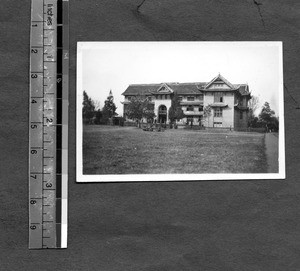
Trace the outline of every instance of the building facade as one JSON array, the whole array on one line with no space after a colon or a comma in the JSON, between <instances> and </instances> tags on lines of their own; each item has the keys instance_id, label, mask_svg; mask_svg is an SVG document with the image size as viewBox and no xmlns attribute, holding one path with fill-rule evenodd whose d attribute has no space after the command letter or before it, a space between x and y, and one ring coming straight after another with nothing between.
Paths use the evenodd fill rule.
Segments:
<instances>
[{"instance_id":1,"label":"building facade","mask_svg":"<svg viewBox=\"0 0 300 271\"><path fill-rule=\"evenodd\" d=\"M239 129L240 128L247 128L249 107L247 102L252 98L247 84L232 84L220 74L209 82L179 83L142 84L130 84L123 94L124 96L124 116L126 119L126 109L132 98L137 96L141 96L148 99L153 105L154 112L156 116L155 121L161 123L169 123L168 113L174 93L177 93L184 116L177 124L188 124L199 125L207 127L222 127Z\"/></svg>"}]
</instances>

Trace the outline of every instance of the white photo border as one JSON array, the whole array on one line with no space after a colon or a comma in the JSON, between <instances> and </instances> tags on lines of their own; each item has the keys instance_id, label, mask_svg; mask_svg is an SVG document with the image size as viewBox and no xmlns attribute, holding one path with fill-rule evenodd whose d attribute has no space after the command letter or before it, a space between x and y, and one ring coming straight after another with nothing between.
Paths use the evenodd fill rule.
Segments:
<instances>
[{"instance_id":1,"label":"white photo border","mask_svg":"<svg viewBox=\"0 0 300 271\"><path fill-rule=\"evenodd\" d=\"M218 180L261 180L266 179L271 180L282 179L286 179L285 154L285 147L284 100L283 62L283 48L282 41L255 41L233 42L226 41L225 43L239 44L248 43L254 46L278 46L279 52L279 74L281 75L278 88L279 96L279 113L278 115L280 120L279 131L279 144L278 155L279 169L278 173L217 173L209 174L205 173L199 174L117 174L89 175L83 174L83 155L82 157L83 139L82 110L83 93L82 90L83 80L82 76L83 72L82 57L83 59L82 51L88 46L94 45L98 43L105 43L103 42L77 42L77 72L76 95L76 167L76 182L140 182L145 181L149 182L154 181L195 181ZM212 44L221 43L224 41L208 42L204 42L171 42L174 43L201 43ZM123 43L134 43L132 42L105 42L106 44ZM170 42L156 42L159 43L172 43ZM139 42L141 44L150 42Z\"/></svg>"}]
</instances>

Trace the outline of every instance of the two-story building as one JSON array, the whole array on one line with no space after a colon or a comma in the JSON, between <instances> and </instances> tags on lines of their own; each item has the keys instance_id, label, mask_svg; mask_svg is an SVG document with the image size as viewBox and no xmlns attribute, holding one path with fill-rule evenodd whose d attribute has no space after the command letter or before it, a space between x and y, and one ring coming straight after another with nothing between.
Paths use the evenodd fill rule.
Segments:
<instances>
[{"instance_id":1,"label":"two-story building","mask_svg":"<svg viewBox=\"0 0 300 271\"><path fill-rule=\"evenodd\" d=\"M232 84L219 74L219 75L209 82L179 83L142 84L130 84L123 94L125 98L123 103L124 107L124 116L126 119L126 108L132 98L136 96L141 96L147 98L153 105L156 121L162 123L168 123L168 111L171 106L171 99L176 92L180 100L180 104L184 113L184 118L177 123L181 124L185 124L193 122L194 125L202 125L208 127L217 127L246 128L248 120L248 101L252 98L247 84Z\"/></svg>"}]
</instances>

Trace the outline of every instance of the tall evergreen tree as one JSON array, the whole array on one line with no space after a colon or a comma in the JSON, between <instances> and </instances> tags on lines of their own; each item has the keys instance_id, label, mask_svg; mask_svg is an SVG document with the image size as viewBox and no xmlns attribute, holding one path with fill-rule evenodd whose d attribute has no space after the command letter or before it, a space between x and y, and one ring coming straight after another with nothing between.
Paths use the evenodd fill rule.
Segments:
<instances>
[{"instance_id":1,"label":"tall evergreen tree","mask_svg":"<svg viewBox=\"0 0 300 271\"><path fill-rule=\"evenodd\" d=\"M259 122L263 124L268 130L277 131L278 131L279 125L279 119L275 116L275 112L270 108L270 104L267 102L265 102L260 114L259 115Z\"/></svg>"},{"instance_id":2,"label":"tall evergreen tree","mask_svg":"<svg viewBox=\"0 0 300 271\"><path fill-rule=\"evenodd\" d=\"M109 95L105 101L104 104L104 108L103 106L102 112L103 118L105 118L107 120L112 117L116 115L116 110L117 108L114 102L114 98L113 97L112 92L110 89Z\"/></svg>"},{"instance_id":3,"label":"tall evergreen tree","mask_svg":"<svg viewBox=\"0 0 300 271\"><path fill-rule=\"evenodd\" d=\"M93 101L88 95L86 91L84 91L83 94L83 106L82 113L83 121L86 123L90 123L93 117L94 117L95 111L95 106Z\"/></svg>"},{"instance_id":4,"label":"tall evergreen tree","mask_svg":"<svg viewBox=\"0 0 300 271\"><path fill-rule=\"evenodd\" d=\"M273 117L275 116L275 112L273 110L272 111L268 102L265 102L263 106L260 114L259 115L259 121L261 121L263 123L267 124L271 122L272 118Z\"/></svg>"},{"instance_id":5,"label":"tall evergreen tree","mask_svg":"<svg viewBox=\"0 0 300 271\"><path fill-rule=\"evenodd\" d=\"M174 93L174 94L171 101L171 106L168 113L170 121L172 124L177 120L183 119L184 115L182 108L180 104L180 101L177 93Z\"/></svg>"}]
</instances>

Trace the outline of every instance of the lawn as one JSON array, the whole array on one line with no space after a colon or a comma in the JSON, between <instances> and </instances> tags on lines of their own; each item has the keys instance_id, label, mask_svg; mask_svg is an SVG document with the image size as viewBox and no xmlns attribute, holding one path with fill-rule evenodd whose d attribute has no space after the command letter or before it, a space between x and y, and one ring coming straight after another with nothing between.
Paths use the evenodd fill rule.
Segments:
<instances>
[{"instance_id":1,"label":"lawn","mask_svg":"<svg viewBox=\"0 0 300 271\"><path fill-rule=\"evenodd\" d=\"M123 174L188 173L267 173L267 165L265 152L264 135L257 133L223 132L221 133L198 131L194 131L181 129L174 130L167 130L164 132L147 132L135 127L124 127L102 126L93 125L95 126L84 126L83 139L83 174Z\"/></svg>"}]
</instances>

